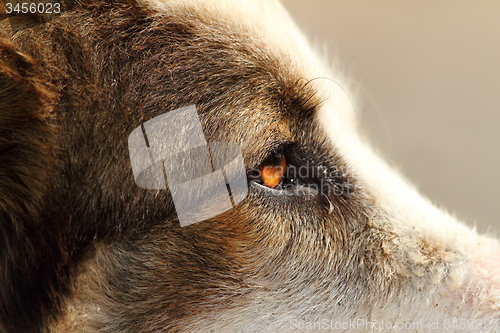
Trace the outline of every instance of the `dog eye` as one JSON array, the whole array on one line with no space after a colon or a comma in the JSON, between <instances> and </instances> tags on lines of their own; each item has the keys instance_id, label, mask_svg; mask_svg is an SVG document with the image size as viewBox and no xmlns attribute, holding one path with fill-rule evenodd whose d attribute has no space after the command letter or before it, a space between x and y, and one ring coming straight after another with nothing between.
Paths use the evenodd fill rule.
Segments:
<instances>
[{"instance_id":1,"label":"dog eye","mask_svg":"<svg viewBox=\"0 0 500 333\"><path fill-rule=\"evenodd\" d=\"M276 188L282 181L285 175L287 162L284 154L277 154L272 160L264 163L260 167L260 176L262 183L266 186L270 188Z\"/></svg>"}]
</instances>

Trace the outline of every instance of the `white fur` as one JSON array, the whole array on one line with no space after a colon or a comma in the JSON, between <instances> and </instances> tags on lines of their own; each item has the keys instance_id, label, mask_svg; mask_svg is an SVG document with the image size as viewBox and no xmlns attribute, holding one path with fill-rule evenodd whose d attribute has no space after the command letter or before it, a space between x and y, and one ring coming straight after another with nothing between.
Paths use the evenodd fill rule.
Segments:
<instances>
[{"instance_id":1,"label":"white fur","mask_svg":"<svg viewBox=\"0 0 500 333\"><path fill-rule=\"evenodd\" d=\"M357 132L353 105L344 88L348 88L346 79L338 75L338 69L331 68L317 55L281 5L276 1L265 0L255 1L174 1L148 1L152 5L167 11L184 11L188 8L219 21L227 21L232 26L251 35L256 43L276 55L289 61L291 66L308 79L324 77L332 80L315 80L313 83L322 96L329 97L317 115L318 120L335 147L357 177L376 200L376 205L383 214L373 217L372 223L391 230L397 237L393 247L385 250L400 261L400 265L393 267L394 272L413 278L397 293L390 296L394 299L387 304L387 299L380 299L380 304L367 304L360 306L358 314L335 312L328 302L318 306L315 311L298 307L291 303L284 302L278 307L273 306L279 297L271 300L266 293L254 300L255 309L235 310L218 319L219 325L210 320L193 323L189 330L202 332L210 329L229 331L259 331L265 327L271 331L286 331L290 319L317 320L324 318L347 322L350 318L366 318L390 321L418 321L426 323L439 320L442 328L446 319L478 319L491 320L499 318L500 302L500 263L495 262L500 254L500 246L497 241L479 235L472 229L459 222L451 215L435 207L393 169L378 157ZM441 261L435 262L424 254L418 244L423 240L437 250ZM297 298L310 296L307 286ZM248 315L248 311L259 314L260 322L255 322L255 315ZM233 322L230 318L239 318L234 327L226 325ZM209 327L203 325L212 322Z\"/></svg>"}]
</instances>

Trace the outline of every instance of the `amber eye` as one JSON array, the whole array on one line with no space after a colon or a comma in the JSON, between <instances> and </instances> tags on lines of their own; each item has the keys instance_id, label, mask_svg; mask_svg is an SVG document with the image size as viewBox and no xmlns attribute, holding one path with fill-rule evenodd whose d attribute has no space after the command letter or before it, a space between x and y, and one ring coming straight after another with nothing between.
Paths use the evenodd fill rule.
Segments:
<instances>
[{"instance_id":1,"label":"amber eye","mask_svg":"<svg viewBox=\"0 0 500 333\"><path fill-rule=\"evenodd\" d=\"M287 164L285 156L281 154L277 156L276 162L262 164L260 167L261 179L264 185L271 188L276 188L280 183L283 179L286 171L286 164Z\"/></svg>"}]
</instances>

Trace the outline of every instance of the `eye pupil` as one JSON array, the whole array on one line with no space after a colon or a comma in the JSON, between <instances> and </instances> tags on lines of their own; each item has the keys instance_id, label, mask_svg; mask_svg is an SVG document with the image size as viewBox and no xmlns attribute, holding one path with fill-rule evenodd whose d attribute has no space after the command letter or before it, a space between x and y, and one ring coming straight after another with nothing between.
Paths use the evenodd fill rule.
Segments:
<instances>
[{"instance_id":1,"label":"eye pupil","mask_svg":"<svg viewBox=\"0 0 500 333\"><path fill-rule=\"evenodd\" d=\"M267 186L271 188L276 188L280 184L284 177L286 170L286 158L282 153L277 161L278 162L270 163L266 163L260 166L260 170L262 182Z\"/></svg>"}]
</instances>

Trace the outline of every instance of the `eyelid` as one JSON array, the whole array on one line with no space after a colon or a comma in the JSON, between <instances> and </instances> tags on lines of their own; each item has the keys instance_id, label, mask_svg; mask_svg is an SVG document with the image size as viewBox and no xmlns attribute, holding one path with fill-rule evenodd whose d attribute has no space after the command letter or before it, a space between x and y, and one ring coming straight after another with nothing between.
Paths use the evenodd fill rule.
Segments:
<instances>
[{"instance_id":1,"label":"eyelid","mask_svg":"<svg viewBox=\"0 0 500 333\"><path fill-rule=\"evenodd\" d=\"M248 173L252 170L259 169L261 165L272 158L275 154L283 153L287 146L288 146L292 143L288 140L274 140L266 145L266 149L257 152L253 157L248 165Z\"/></svg>"}]
</instances>

